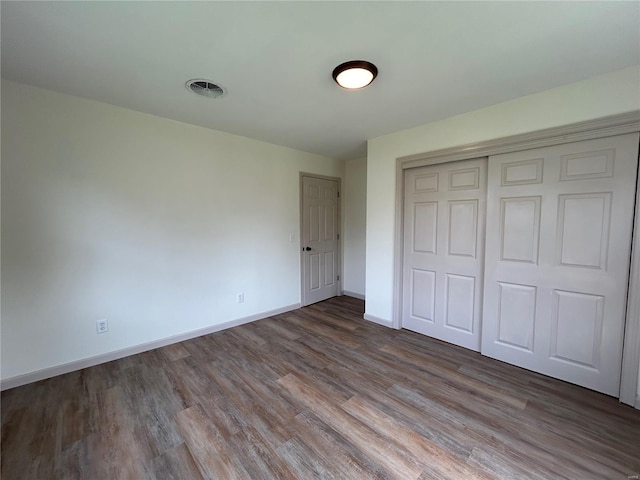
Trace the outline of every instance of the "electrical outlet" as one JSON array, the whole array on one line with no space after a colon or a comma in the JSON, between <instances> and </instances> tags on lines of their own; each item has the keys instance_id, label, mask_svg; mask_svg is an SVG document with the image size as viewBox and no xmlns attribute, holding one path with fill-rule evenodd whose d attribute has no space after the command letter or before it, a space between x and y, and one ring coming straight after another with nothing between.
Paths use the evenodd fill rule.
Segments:
<instances>
[{"instance_id":1,"label":"electrical outlet","mask_svg":"<svg viewBox=\"0 0 640 480\"><path fill-rule=\"evenodd\" d=\"M107 319L101 319L96 321L96 330L98 334L104 333L108 332L108 324Z\"/></svg>"},{"instance_id":2,"label":"electrical outlet","mask_svg":"<svg viewBox=\"0 0 640 480\"><path fill-rule=\"evenodd\" d=\"M244 292L241 292L237 294L237 303L244 303Z\"/></svg>"}]
</instances>

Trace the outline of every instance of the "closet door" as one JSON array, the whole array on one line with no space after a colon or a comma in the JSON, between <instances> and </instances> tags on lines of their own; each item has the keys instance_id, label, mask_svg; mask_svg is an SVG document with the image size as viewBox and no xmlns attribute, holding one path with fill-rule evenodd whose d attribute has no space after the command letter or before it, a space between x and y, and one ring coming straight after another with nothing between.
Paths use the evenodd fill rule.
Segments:
<instances>
[{"instance_id":1,"label":"closet door","mask_svg":"<svg viewBox=\"0 0 640 480\"><path fill-rule=\"evenodd\" d=\"M403 298L402 327L477 351L480 346L480 326L483 267L486 190L486 158L410 169L405 172Z\"/></svg>"},{"instance_id":2,"label":"closet door","mask_svg":"<svg viewBox=\"0 0 640 480\"><path fill-rule=\"evenodd\" d=\"M624 135L489 157L487 212L487 227L483 311L482 354L614 396L619 394L619 389L638 156L638 134Z\"/></svg>"}]
</instances>

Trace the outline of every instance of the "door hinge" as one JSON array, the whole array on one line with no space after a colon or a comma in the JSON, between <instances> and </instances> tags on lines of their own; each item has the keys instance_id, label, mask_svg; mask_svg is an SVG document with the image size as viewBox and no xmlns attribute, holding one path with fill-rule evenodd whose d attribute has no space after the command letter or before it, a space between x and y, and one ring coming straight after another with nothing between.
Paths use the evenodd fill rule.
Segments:
<instances>
[{"instance_id":1,"label":"door hinge","mask_svg":"<svg viewBox=\"0 0 640 480\"><path fill-rule=\"evenodd\" d=\"M340 198L340 193L338 190L337 194L337 198Z\"/></svg>"},{"instance_id":2,"label":"door hinge","mask_svg":"<svg viewBox=\"0 0 640 480\"><path fill-rule=\"evenodd\" d=\"M340 275L337 275L337 281L341 280L340 279Z\"/></svg>"},{"instance_id":3,"label":"door hinge","mask_svg":"<svg viewBox=\"0 0 640 480\"><path fill-rule=\"evenodd\" d=\"M340 237L340 234L337 234L337 238L339 241Z\"/></svg>"}]
</instances>

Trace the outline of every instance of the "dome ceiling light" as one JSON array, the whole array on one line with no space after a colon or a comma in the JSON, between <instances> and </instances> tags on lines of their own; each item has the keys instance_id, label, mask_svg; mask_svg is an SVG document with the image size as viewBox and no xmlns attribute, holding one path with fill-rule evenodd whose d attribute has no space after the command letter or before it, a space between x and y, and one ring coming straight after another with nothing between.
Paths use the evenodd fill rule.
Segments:
<instances>
[{"instance_id":1,"label":"dome ceiling light","mask_svg":"<svg viewBox=\"0 0 640 480\"><path fill-rule=\"evenodd\" d=\"M378 70L376 66L369 62L361 60L356 60L343 63L335 68L332 75L337 84L346 89L352 90L364 88L369 85L376 77L378 73Z\"/></svg>"}]
</instances>

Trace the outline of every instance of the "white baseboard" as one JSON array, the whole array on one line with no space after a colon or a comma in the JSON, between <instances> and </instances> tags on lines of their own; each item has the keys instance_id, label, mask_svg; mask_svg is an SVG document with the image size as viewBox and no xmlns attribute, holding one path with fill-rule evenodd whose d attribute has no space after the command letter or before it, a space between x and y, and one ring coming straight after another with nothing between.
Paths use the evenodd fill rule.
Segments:
<instances>
[{"instance_id":1,"label":"white baseboard","mask_svg":"<svg viewBox=\"0 0 640 480\"><path fill-rule=\"evenodd\" d=\"M82 359L24 374L18 375L0 380L0 390L2 391L30 383L97 365L154 349L234 327L300 308L300 303L290 305L230 321L153 341Z\"/></svg>"},{"instance_id":2,"label":"white baseboard","mask_svg":"<svg viewBox=\"0 0 640 480\"><path fill-rule=\"evenodd\" d=\"M342 295L349 296L357 299L364 300L365 300L365 296L362 294L350 291L344 290L343 292L342 290Z\"/></svg>"},{"instance_id":3,"label":"white baseboard","mask_svg":"<svg viewBox=\"0 0 640 480\"><path fill-rule=\"evenodd\" d=\"M363 317L364 319L372 322L386 327L393 328L392 320L388 320L365 313Z\"/></svg>"}]
</instances>

